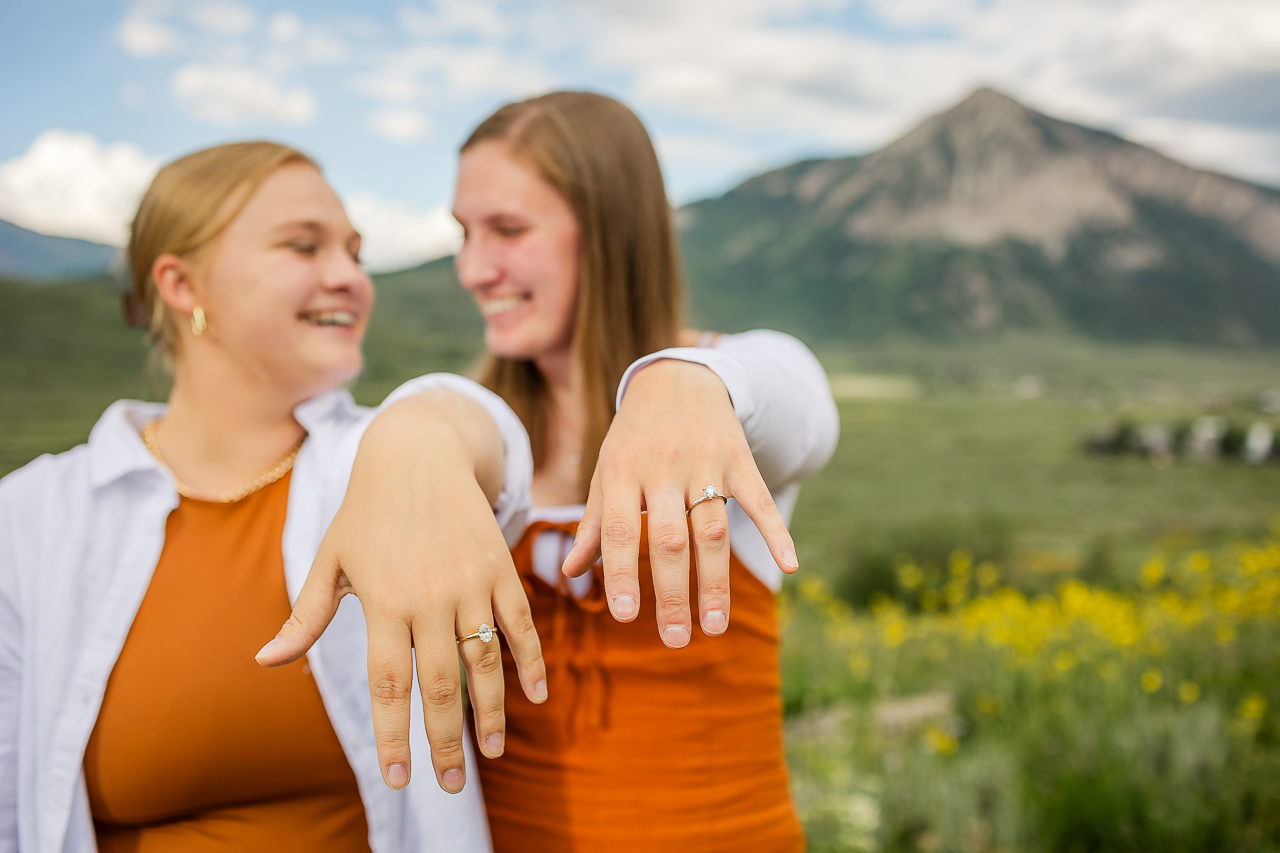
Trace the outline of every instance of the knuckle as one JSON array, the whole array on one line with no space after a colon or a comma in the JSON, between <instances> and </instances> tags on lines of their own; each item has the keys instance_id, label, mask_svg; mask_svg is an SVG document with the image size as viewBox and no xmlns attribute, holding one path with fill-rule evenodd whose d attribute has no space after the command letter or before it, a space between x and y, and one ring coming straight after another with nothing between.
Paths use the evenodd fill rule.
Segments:
<instances>
[{"instance_id":1,"label":"knuckle","mask_svg":"<svg viewBox=\"0 0 1280 853\"><path fill-rule=\"evenodd\" d=\"M661 612L669 616L674 616L679 614L688 610L688 599L687 595L681 592L665 592L658 597L658 606Z\"/></svg>"},{"instance_id":2,"label":"knuckle","mask_svg":"<svg viewBox=\"0 0 1280 853\"><path fill-rule=\"evenodd\" d=\"M452 706L458 701L460 689L457 680L442 676L431 678L423 687L423 700L433 707L439 708Z\"/></svg>"},{"instance_id":3,"label":"knuckle","mask_svg":"<svg viewBox=\"0 0 1280 853\"><path fill-rule=\"evenodd\" d=\"M700 522L698 531L701 542L713 546L722 546L728 539L729 532L726 521L718 516Z\"/></svg>"},{"instance_id":4,"label":"knuckle","mask_svg":"<svg viewBox=\"0 0 1280 853\"><path fill-rule=\"evenodd\" d=\"M760 510L772 513L777 511L777 506L771 495L766 489L757 500L757 505Z\"/></svg>"},{"instance_id":5,"label":"knuckle","mask_svg":"<svg viewBox=\"0 0 1280 853\"><path fill-rule=\"evenodd\" d=\"M604 571L605 583L611 588L630 587L634 585L636 577L636 569L632 566L625 567L614 564L606 564Z\"/></svg>"},{"instance_id":6,"label":"knuckle","mask_svg":"<svg viewBox=\"0 0 1280 853\"><path fill-rule=\"evenodd\" d=\"M687 545L685 533L674 529L665 529L657 532L652 543L652 549L660 556L678 556L685 553Z\"/></svg>"},{"instance_id":7,"label":"knuckle","mask_svg":"<svg viewBox=\"0 0 1280 853\"><path fill-rule=\"evenodd\" d=\"M445 735L432 733L434 736L430 738L431 750L436 761L446 767L454 766L463 759L463 747L460 735L452 733Z\"/></svg>"},{"instance_id":8,"label":"knuckle","mask_svg":"<svg viewBox=\"0 0 1280 853\"><path fill-rule=\"evenodd\" d=\"M631 523L626 518L615 517L608 520L603 529L603 536L605 543L619 545L634 539L634 529Z\"/></svg>"},{"instance_id":9,"label":"knuckle","mask_svg":"<svg viewBox=\"0 0 1280 853\"><path fill-rule=\"evenodd\" d=\"M507 620L503 630L511 640L524 642L537 637L536 628L531 613L526 607L516 616Z\"/></svg>"},{"instance_id":10,"label":"knuckle","mask_svg":"<svg viewBox=\"0 0 1280 853\"><path fill-rule=\"evenodd\" d=\"M727 582L722 580L717 579L705 581L700 584L700 591L703 596L709 598L721 598L729 596L729 586Z\"/></svg>"},{"instance_id":11,"label":"knuckle","mask_svg":"<svg viewBox=\"0 0 1280 853\"><path fill-rule=\"evenodd\" d=\"M408 681L393 677L384 677L376 680L371 686L371 694L374 700L383 705L393 705L407 700L411 691L411 686Z\"/></svg>"},{"instance_id":12,"label":"knuckle","mask_svg":"<svg viewBox=\"0 0 1280 853\"><path fill-rule=\"evenodd\" d=\"M473 675L478 676L488 676L502 671L502 661L501 654L495 643L485 644L485 647L471 663L470 668Z\"/></svg>"},{"instance_id":13,"label":"knuckle","mask_svg":"<svg viewBox=\"0 0 1280 853\"><path fill-rule=\"evenodd\" d=\"M407 733L379 733L376 738L377 749L384 755L397 756L409 748L410 744L409 738Z\"/></svg>"}]
</instances>

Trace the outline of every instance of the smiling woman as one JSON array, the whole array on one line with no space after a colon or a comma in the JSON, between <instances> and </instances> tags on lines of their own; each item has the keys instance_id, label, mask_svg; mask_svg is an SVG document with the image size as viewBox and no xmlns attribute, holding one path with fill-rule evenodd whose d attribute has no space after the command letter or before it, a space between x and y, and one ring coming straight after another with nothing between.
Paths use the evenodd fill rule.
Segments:
<instances>
[{"instance_id":1,"label":"smiling woman","mask_svg":"<svg viewBox=\"0 0 1280 853\"><path fill-rule=\"evenodd\" d=\"M35 461L0 482L0 850L484 850L489 840L476 786L463 790L469 740L463 738L458 658L460 651L486 755L502 753L502 674L496 643L456 645L460 626L497 625L520 664L524 692L535 703L547 695L538 642L507 548L522 528L532 470L527 438L516 417L496 396L457 376L423 376L395 391L378 411L360 409L340 386L362 369L361 343L374 302L373 282L359 264L360 237L313 160L272 143L243 143L199 151L162 168L139 207L130 244L134 301L175 381L167 406L120 400L101 417L86 446ZM391 601L366 576L367 567L388 562L367 547L381 539L370 517L400 526L419 561L400 561L445 619L410 625L411 596ZM303 660L287 629L272 639L306 589L335 622ZM405 743L377 736L375 722L407 711L414 680L412 643L422 683L431 686L426 720ZM425 780L408 793L410 741L434 761L438 787ZM362 607L338 604L348 591L360 594Z\"/></svg>"}]
</instances>

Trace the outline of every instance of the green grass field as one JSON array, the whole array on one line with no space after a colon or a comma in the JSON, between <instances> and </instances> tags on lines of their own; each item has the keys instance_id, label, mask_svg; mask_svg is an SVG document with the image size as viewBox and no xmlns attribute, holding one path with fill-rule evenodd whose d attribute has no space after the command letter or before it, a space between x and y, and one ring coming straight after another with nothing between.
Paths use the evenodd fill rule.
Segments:
<instances>
[{"instance_id":1,"label":"green grass field","mask_svg":"<svg viewBox=\"0 0 1280 853\"><path fill-rule=\"evenodd\" d=\"M790 757L797 800L814 850L1029 851L1127 851L1151 849L1280 850L1280 730L1275 722L1280 549L1271 538L1280 518L1280 463L1176 460L1166 467L1136 456L1090 457L1081 450L1085 436L1114 422L1177 423L1211 412L1239 425L1278 418L1258 411L1258 393L1280 387L1280 353L1108 344L1069 339L1012 337L990 342L937 346L911 341L819 349L831 373L897 377L838 386L919 389L916 397L841 401L842 437L835 458L803 489L794 524L803 573L785 589L783 669ZM81 442L106 404L122 396L163 399L167 382L148 362L140 332L122 327L113 284L94 282L35 287L0 281L0 473ZM480 321L445 265L380 278L380 306L369 332L366 375L352 389L361 402L375 402L403 379L432 370L464 371L479 354ZM1137 624L1135 645L1114 639L1116 619Z\"/></svg>"}]
</instances>

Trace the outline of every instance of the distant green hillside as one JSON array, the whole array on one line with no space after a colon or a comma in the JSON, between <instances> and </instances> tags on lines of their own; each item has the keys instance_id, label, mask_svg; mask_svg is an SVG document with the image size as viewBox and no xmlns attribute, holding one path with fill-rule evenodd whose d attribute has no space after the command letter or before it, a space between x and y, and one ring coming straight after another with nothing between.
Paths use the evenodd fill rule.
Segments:
<instances>
[{"instance_id":1,"label":"distant green hillside","mask_svg":"<svg viewBox=\"0 0 1280 853\"><path fill-rule=\"evenodd\" d=\"M6 221L0 220L0 275L33 279L50 279L77 276L92 276L105 275L117 252L114 247L83 240L45 235L25 229Z\"/></svg>"},{"instance_id":2,"label":"distant green hillside","mask_svg":"<svg viewBox=\"0 0 1280 853\"><path fill-rule=\"evenodd\" d=\"M148 352L142 332L126 327L121 320L119 284L110 279L71 280L34 285L0 278L0 299L6 308L0 312L0 476L42 452L63 450L84 441L93 422L109 403L122 397L164 399L169 383L162 371L148 367ZM482 345L482 322L471 298L457 285L450 258L398 273L377 276L378 302L366 342L366 371L353 390L361 402L376 402L403 380L430 371L465 371L478 358Z\"/></svg>"},{"instance_id":3,"label":"distant green hillside","mask_svg":"<svg viewBox=\"0 0 1280 853\"><path fill-rule=\"evenodd\" d=\"M981 90L948 112L934 117L886 148L864 157L806 161L755 177L723 196L689 205L680 212L682 246L690 280L692 314L699 323L734 329L766 324L822 339L872 340L904 333L934 340L989 336L1007 329L1055 331L1123 341L1169 341L1238 345L1280 342L1280 191L1189 168L1108 133L1053 119L990 90Z\"/></svg>"}]
</instances>

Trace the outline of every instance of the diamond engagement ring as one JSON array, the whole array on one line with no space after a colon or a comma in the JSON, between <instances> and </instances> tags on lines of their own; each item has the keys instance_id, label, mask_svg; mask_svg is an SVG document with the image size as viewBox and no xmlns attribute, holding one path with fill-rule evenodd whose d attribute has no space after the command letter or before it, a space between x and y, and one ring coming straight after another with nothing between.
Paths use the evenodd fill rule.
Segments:
<instances>
[{"instance_id":1,"label":"diamond engagement ring","mask_svg":"<svg viewBox=\"0 0 1280 853\"><path fill-rule=\"evenodd\" d=\"M689 516L692 509L701 503L716 499L721 499L727 506L728 496L719 493L716 486L712 485L703 487L702 496L693 502L686 511L686 515Z\"/></svg>"},{"instance_id":2,"label":"diamond engagement ring","mask_svg":"<svg viewBox=\"0 0 1280 853\"><path fill-rule=\"evenodd\" d=\"M478 638L485 643L489 643L494 637L494 629L488 625L482 623L476 632L456 639L458 644L464 641Z\"/></svg>"}]
</instances>

